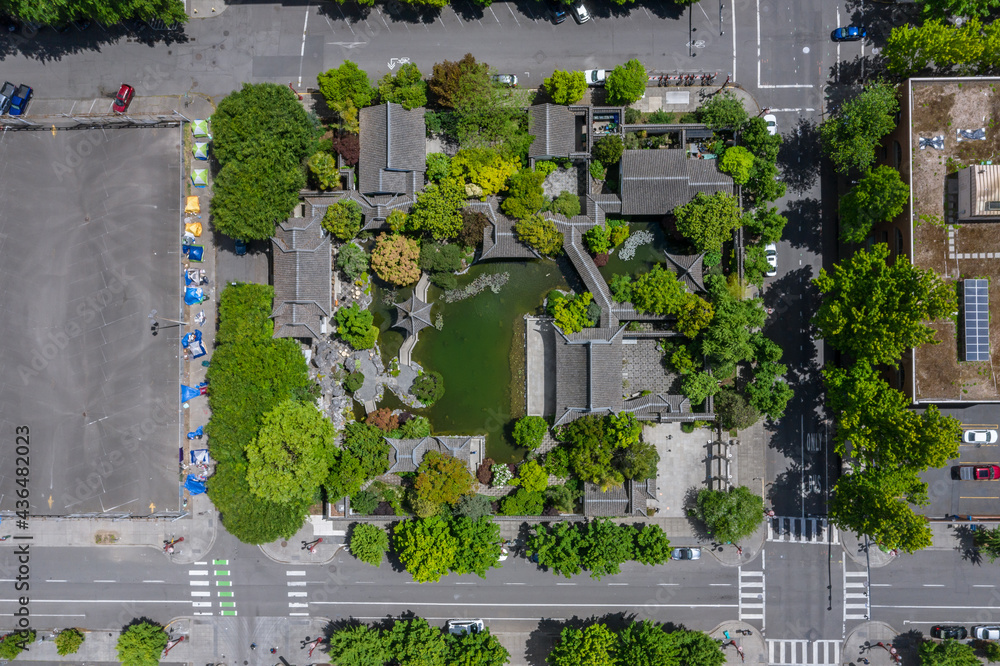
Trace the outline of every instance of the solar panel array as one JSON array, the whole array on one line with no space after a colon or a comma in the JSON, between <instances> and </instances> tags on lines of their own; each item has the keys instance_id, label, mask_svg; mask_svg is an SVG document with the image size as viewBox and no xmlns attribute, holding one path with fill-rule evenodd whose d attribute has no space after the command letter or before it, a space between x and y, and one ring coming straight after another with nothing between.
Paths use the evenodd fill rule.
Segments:
<instances>
[{"instance_id":1,"label":"solar panel array","mask_svg":"<svg viewBox=\"0 0 1000 666\"><path fill-rule=\"evenodd\" d=\"M965 361L990 361L989 344L989 315L988 280L982 279L965 279L964 283L965 325Z\"/></svg>"}]
</instances>

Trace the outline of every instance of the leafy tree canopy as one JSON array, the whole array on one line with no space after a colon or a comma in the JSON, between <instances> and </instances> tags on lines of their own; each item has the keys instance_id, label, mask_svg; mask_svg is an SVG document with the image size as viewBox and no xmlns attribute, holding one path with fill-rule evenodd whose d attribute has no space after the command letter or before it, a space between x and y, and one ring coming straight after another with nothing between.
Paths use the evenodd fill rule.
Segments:
<instances>
[{"instance_id":1,"label":"leafy tree canopy","mask_svg":"<svg viewBox=\"0 0 1000 666\"><path fill-rule=\"evenodd\" d=\"M443 376L439 373L431 371L422 373L414 380L410 390L413 395L422 403L429 406L441 398L444 394L445 390Z\"/></svg>"},{"instance_id":2,"label":"leafy tree canopy","mask_svg":"<svg viewBox=\"0 0 1000 666\"><path fill-rule=\"evenodd\" d=\"M644 95L647 82L647 76L646 69L638 59L631 59L625 63L614 68L608 75L605 87L607 93L608 103L615 105L627 105L636 102Z\"/></svg>"},{"instance_id":3,"label":"leafy tree canopy","mask_svg":"<svg viewBox=\"0 0 1000 666\"><path fill-rule=\"evenodd\" d=\"M515 157L505 157L495 150L488 148L463 148L450 161L450 172L453 177L465 179L481 188L484 197L497 194L506 188L507 180L520 170L520 160Z\"/></svg>"},{"instance_id":4,"label":"leafy tree canopy","mask_svg":"<svg viewBox=\"0 0 1000 666\"><path fill-rule=\"evenodd\" d=\"M389 235L382 232L377 239L371 255L371 265L376 274L385 281L401 286L409 285L418 280L420 276L420 269L418 264L419 254L419 246L416 240L410 239L400 235Z\"/></svg>"},{"instance_id":5,"label":"leafy tree canopy","mask_svg":"<svg viewBox=\"0 0 1000 666\"><path fill-rule=\"evenodd\" d=\"M367 272L369 265L369 256L361 247L353 243L346 243L339 248L336 263L337 268L343 271L348 278L353 282L359 278Z\"/></svg>"},{"instance_id":6,"label":"leafy tree canopy","mask_svg":"<svg viewBox=\"0 0 1000 666\"><path fill-rule=\"evenodd\" d=\"M952 639L948 639L940 643L928 640L921 643L919 650L921 666L978 666L982 663L976 654L975 649L972 645L962 643Z\"/></svg>"},{"instance_id":7,"label":"leafy tree canopy","mask_svg":"<svg viewBox=\"0 0 1000 666\"><path fill-rule=\"evenodd\" d=\"M465 187L463 181L457 178L444 178L438 183L432 183L419 193L408 217L408 224L412 229L421 231L437 240L453 238L462 230L461 210L465 203Z\"/></svg>"},{"instance_id":8,"label":"leafy tree canopy","mask_svg":"<svg viewBox=\"0 0 1000 666\"><path fill-rule=\"evenodd\" d=\"M473 56L467 53L460 61L446 61L433 65L433 75L428 82L428 87L435 97L437 103L441 106L449 108L457 108L467 102L468 98L489 88L489 68L487 64L477 62Z\"/></svg>"},{"instance_id":9,"label":"leafy tree canopy","mask_svg":"<svg viewBox=\"0 0 1000 666\"><path fill-rule=\"evenodd\" d=\"M349 544L350 551L356 558L373 566L380 567L383 557L389 546L388 535L382 526L370 523L358 523L353 526L351 533Z\"/></svg>"},{"instance_id":10,"label":"leafy tree canopy","mask_svg":"<svg viewBox=\"0 0 1000 666\"><path fill-rule=\"evenodd\" d=\"M710 531L714 540L735 543L751 534L757 529L764 517L763 499L744 486L738 486L725 491L720 491L703 488L697 495L697 515L706 525Z\"/></svg>"},{"instance_id":11,"label":"leafy tree canopy","mask_svg":"<svg viewBox=\"0 0 1000 666\"><path fill-rule=\"evenodd\" d=\"M500 526L487 515L476 520L465 517L455 517L449 520L451 532L460 544L450 570L458 574L474 573L483 578L489 569L499 567L499 558L501 554Z\"/></svg>"},{"instance_id":12,"label":"leafy tree canopy","mask_svg":"<svg viewBox=\"0 0 1000 666\"><path fill-rule=\"evenodd\" d=\"M371 349L375 344L379 331L373 324L373 316L371 312L361 309L356 302L348 306L339 308L334 315L338 326L338 334L356 350Z\"/></svg>"},{"instance_id":13,"label":"leafy tree canopy","mask_svg":"<svg viewBox=\"0 0 1000 666\"><path fill-rule=\"evenodd\" d=\"M446 503L450 504L455 502L463 495L471 494L472 490L473 478L466 463L452 456L433 451L429 451L424 457L418 468L415 483L416 492L426 500L439 505Z\"/></svg>"},{"instance_id":14,"label":"leafy tree canopy","mask_svg":"<svg viewBox=\"0 0 1000 666\"><path fill-rule=\"evenodd\" d=\"M119 661L130 666L156 666L159 662L163 650L168 642L168 635L161 625L146 622L137 622L130 626L119 636L116 647Z\"/></svg>"},{"instance_id":15,"label":"leafy tree canopy","mask_svg":"<svg viewBox=\"0 0 1000 666\"><path fill-rule=\"evenodd\" d=\"M897 169L883 165L876 168L864 176L860 180L840 201L841 240L850 243L860 243L864 241L874 225L884 221L890 221L903 212L909 199L909 187L902 180Z\"/></svg>"},{"instance_id":16,"label":"leafy tree canopy","mask_svg":"<svg viewBox=\"0 0 1000 666\"><path fill-rule=\"evenodd\" d=\"M750 177L753 164L755 159L752 153L742 146L733 146L725 150L719 163L720 170L731 175L735 183L739 185L743 185L747 183Z\"/></svg>"},{"instance_id":17,"label":"leafy tree canopy","mask_svg":"<svg viewBox=\"0 0 1000 666\"><path fill-rule=\"evenodd\" d=\"M509 662L510 655L497 638L490 634L488 629L481 632L464 634L460 636L449 634L444 637L449 651L448 663L455 666L503 666Z\"/></svg>"},{"instance_id":18,"label":"leafy tree canopy","mask_svg":"<svg viewBox=\"0 0 1000 666\"><path fill-rule=\"evenodd\" d=\"M386 636L386 640L391 659L401 666L443 666L446 662L448 651L442 632L437 627L431 627L422 617L413 619L397 621Z\"/></svg>"},{"instance_id":19,"label":"leafy tree canopy","mask_svg":"<svg viewBox=\"0 0 1000 666\"><path fill-rule=\"evenodd\" d=\"M384 102L398 103L408 110L426 106L427 102L427 85L415 63L407 63L402 65L394 75L390 73L385 75L379 82L378 88L380 99Z\"/></svg>"},{"instance_id":20,"label":"leafy tree canopy","mask_svg":"<svg viewBox=\"0 0 1000 666\"><path fill-rule=\"evenodd\" d=\"M439 516L433 516L426 518L401 521L393 530L393 547L402 564L417 583L436 582L449 571L456 559L459 546L459 541L452 533L447 521Z\"/></svg>"},{"instance_id":21,"label":"leafy tree canopy","mask_svg":"<svg viewBox=\"0 0 1000 666\"><path fill-rule=\"evenodd\" d=\"M6 0L2 5L3 12L15 17L24 22L55 26L75 20L96 20L105 25L112 25L131 19L140 19L148 22L160 20L169 25L187 22L188 18L184 3L177 0L81 0L70 2L55 0Z\"/></svg>"},{"instance_id":22,"label":"leafy tree canopy","mask_svg":"<svg viewBox=\"0 0 1000 666\"><path fill-rule=\"evenodd\" d=\"M679 663L685 666L721 666L727 663L726 653L719 649L717 640L702 631L677 630L670 635L676 640L679 651Z\"/></svg>"},{"instance_id":23,"label":"leafy tree canopy","mask_svg":"<svg viewBox=\"0 0 1000 666\"><path fill-rule=\"evenodd\" d=\"M614 633L603 624L593 624L581 629L567 627L562 630L560 638L546 659L549 666L618 666L617 651L617 639Z\"/></svg>"},{"instance_id":24,"label":"leafy tree canopy","mask_svg":"<svg viewBox=\"0 0 1000 666\"><path fill-rule=\"evenodd\" d=\"M584 73L580 71L567 71L555 70L551 77L545 78L543 84L546 91L554 103L564 105L574 104L582 99L588 89Z\"/></svg>"},{"instance_id":25,"label":"leafy tree canopy","mask_svg":"<svg viewBox=\"0 0 1000 666\"><path fill-rule=\"evenodd\" d=\"M540 446L545 435L548 431L548 425L544 418L537 416L524 416L515 423L513 430L513 437L515 442L518 446L532 450Z\"/></svg>"},{"instance_id":26,"label":"leafy tree canopy","mask_svg":"<svg viewBox=\"0 0 1000 666\"><path fill-rule=\"evenodd\" d=\"M623 665L636 666L680 666L679 656L680 648L674 635L666 633L662 628L647 619L641 622L634 622L630 624L619 634L618 663ZM648 531L648 527L642 531Z\"/></svg>"},{"instance_id":27,"label":"leafy tree canopy","mask_svg":"<svg viewBox=\"0 0 1000 666\"><path fill-rule=\"evenodd\" d=\"M898 110L898 101L893 87L883 83L869 84L857 97L843 103L838 111L821 124L820 133L824 150L833 161L838 171L843 174L854 171L867 172L875 159L875 151L881 139L895 128L895 115Z\"/></svg>"},{"instance_id":28,"label":"leafy tree canopy","mask_svg":"<svg viewBox=\"0 0 1000 666\"><path fill-rule=\"evenodd\" d=\"M339 239L345 241L353 239L361 230L363 218L361 206L354 200L344 198L329 206L322 220L323 228Z\"/></svg>"},{"instance_id":29,"label":"leafy tree canopy","mask_svg":"<svg viewBox=\"0 0 1000 666\"><path fill-rule=\"evenodd\" d=\"M698 113L701 121L711 129L730 129L738 132L748 120L748 114L743 105L742 101L731 91L725 90L710 97L708 101L699 108Z\"/></svg>"},{"instance_id":30,"label":"leafy tree canopy","mask_svg":"<svg viewBox=\"0 0 1000 666\"><path fill-rule=\"evenodd\" d=\"M594 159L599 161L604 165L611 166L619 163L624 151L624 144L621 137L616 134L608 134L595 141L592 150L592 155Z\"/></svg>"},{"instance_id":31,"label":"leafy tree canopy","mask_svg":"<svg viewBox=\"0 0 1000 666\"><path fill-rule=\"evenodd\" d=\"M64 656L76 653L84 641L85 638L82 632L75 628L69 628L61 631L57 634L54 641L59 655Z\"/></svg>"},{"instance_id":32,"label":"leafy tree canopy","mask_svg":"<svg viewBox=\"0 0 1000 666\"><path fill-rule=\"evenodd\" d=\"M228 237L245 240L265 240L274 235L275 225L287 219L298 202L298 193L306 184L305 176L299 166L285 166L264 157L253 156L243 161L235 160L224 164L215 179L210 208L214 228Z\"/></svg>"},{"instance_id":33,"label":"leafy tree canopy","mask_svg":"<svg viewBox=\"0 0 1000 666\"><path fill-rule=\"evenodd\" d=\"M723 243L732 239L732 232L741 224L741 214L738 202L735 197L727 193L721 192L709 195L699 191L690 202L675 209L676 225L679 232L692 243L699 252L714 251L721 250Z\"/></svg>"},{"instance_id":34,"label":"leafy tree canopy","mask_svg":"<svg viewBox=\"0 0 1000 666\"><path fill-rule=\"evenodd\" d=\"M554 222L539 215L533 214L517 221L513 227L518 240L535 249L543 255L552 256L562 253L564 238L562 233L557 230Z\"/></svg>"},{"instance_id":35,"label":"leafy tree canopy","mask_svg":"<svg viewBox=\"0 0 1000 666\"><path fill-rule=\"evenodd\" d=\"M369 76L352 61L345 60L339 68L331 69L318 75L318 82L320 91L329 106L336 110L353 107L355 110L366 107L374 101L377 90L373 88Z\"/></svg>"},{"instance_id":36,"label":"leafy tree canopy","mask_svg":"<svg viewBox=\"0 0 1000 666\"><path fill-rule=\"evenodd\" d=\"M545 198L542 185L545 179L545 173L526 168L525 167L509 178L508 195L501 205L504 212L508 215L519 220L525 220L545 207L547 202Z\"/></svg>"},{"instance_id":37,"label":"leafy tree canopy","mask_svg":"<svg viewBox=\"0 0 1000 666\"><path fill-rule=\"evenodd\" d=\"M383 666L389 659L388 647L386 638L380 630L366 625L354 625L332 632L327 642L322 645L335 666Z\"/></svg>"}]
</instances>

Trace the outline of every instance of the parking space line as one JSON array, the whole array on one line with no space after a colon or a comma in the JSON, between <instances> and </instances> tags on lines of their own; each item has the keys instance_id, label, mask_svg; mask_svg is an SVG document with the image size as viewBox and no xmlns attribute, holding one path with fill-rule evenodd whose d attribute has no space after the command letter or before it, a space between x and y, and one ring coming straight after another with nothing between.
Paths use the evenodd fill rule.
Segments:
<instances>
[{"instance_id":1,"label":"parking space line","mask_svg":"<svg viewBox=\"0 0 1000 666\"><path fill-rule=\"evenodd\" d=\"M354 30L346 16L340 7L339 2L337 7L341 14L344 21L353 35L356 34Z\"/></svg>"},{"instance_id":2,"label":"parking space line","mask_svg":"<svg viewBox=\"0 0 1000 666\"><path fill-rule=\"evenodd\" d=\"M378 11L380 17L387 29L387 31L391 33L391 29L386 21L384 17L384 15L376 6L376 10Z\"/></svg>"},{"instance_id":3,"label":"parking space line","mask_svg":"<svg viewBox=\"0 0 1000 666\"><path fill-rule=\"evenodd\" d=\"M489 9L491 13L494 17L497 22L502 25L492 8L492 6L490 6Z\"/></svg>"},{"instance_id":4,"label":"parking space line","mask_svg":"<svg viewBox=\"0 0 1000 666\"><path fill-rule=\"evenodd\" d=\"M518 26L520 26L520 24L515 14L511 8L509 3L504 3L507 7Z\"/></svg>"}]
</instances>

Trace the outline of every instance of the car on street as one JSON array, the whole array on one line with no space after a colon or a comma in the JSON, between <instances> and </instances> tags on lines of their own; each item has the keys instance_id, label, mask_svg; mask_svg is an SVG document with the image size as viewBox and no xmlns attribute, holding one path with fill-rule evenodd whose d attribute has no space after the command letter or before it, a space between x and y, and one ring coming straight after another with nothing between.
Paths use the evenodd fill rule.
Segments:
<instances>
[{"instance_id":1,"label":"car on street","mask_svg":"<svg viewBox=\"0 0 1000 666\"><path fill-rule=\"evenodd\" d=\"M998 439L998 434L996 430L966 430L963 434L963 442L969 444L996 444Z\"/></svg>"},{"instance_id":2,"label":"car on street","mask_svg":"<svg viewBox=\"0 0 1000 666\"><path fill-rule=\"evenodd\" d=\"M446 626L447 631L451 634L460 636L466 634L474 634L483 632L485 629L485 625L482 619L455 619L447 621Z\"/></svg>"},{"instance_id":3,"label":"car on street","mask_svg":"<svg viewBox=\"0 0 1000 666\"><path fill-rule=\"evenodd\" d=\"M673 560L699 560L701 556L701 548L693 548L684 547L680 548L674 548L670 558Z\"/></svg>"},{"instance_id":4,"label":"car on street","mask_svg":"<svg viewBox=\"0 0 1000 666\"><path fill-rule=\"evenodd\" d=\"M134 90L133 86L123 83L122 83L113 103L112 110L117 113L123 113L127 111L134 96Z\"/></svg>"},{"instance_id":5,"label":"car on street","mask_svg":"<svg viewBox=\"0 0 1000 666\"><path fill-rule=\"evenodd\" d=\"M765 257L768 264L769 268L765 274L768 277L773 277L777 275L777 249L775 243L768 243L765 247Z\"/></svg>"},{"instance_id":6,"label":"car on street","mask_svg":"<svg viewBox=\"0 0 1000 666\"><path fill-rule=\"evenodd\" d=\"M930 634L933 638L946 639L963 640L967 638L968 633L964 626L944 625L946 626L938 625L931 628Z\"/></svg>"},{"instance_id":7,"label":"car on street","mask_svg":"<svg viewBox=\"0 0 1000 666\"><path fill-rule=\"evenodd\" d=\"M0 115L6 114L11 104L11 103L15 90L14 84L5 81L0 89Z\"/></svg>"},{"instance_id":8,"label":"car on street","mask_svg":"<svg viewBox=\"0 0 1000 666\"><path fill-rule=\"evenodd\" d=\"M559 0L546 0L546 4L553 22L556 24L562 24L567 18L566 5Z\"/></svg>"},{"instance_id":9,"label":"car on street","mask_svg":"<svg viewBox=\"0 0 1000 666\"><path fill-rule=\"evenodd\" d=\"M241 239L234 239L234 251L237 256L243 256L247 254L247 244L245 240Z\"/></svg>"},{"instance_id":10,"label":"car on street","mask_svg":"<svg viewBox=\"0 0 1000 666\"><path fill-rule=\"evenodd\" d=\"M583 3L581 1L572 7L572 12L575 19L579 24L583 24L591 19L591 16Z\"/></svg>"},{"instance_id":11,"label":"car on street","mask_svg":"<svg viewBox=\"0 0 1000 666\"><path fill-rule=\"evenodd\" d=\"M1000 476L1000 465L964 465L957 468L959 480L974 480L978 481L985 480L997 480Z\"/></svg>"},{"instance_id":12,"label":"car on street","mask_svg":"<svg viewBox=\"0 0 1000 666\"><path fill-rule=\"evenodd\" d=\"M604 69L593 69L584 71L585 78L588 86L601 86L605 85L608 71Z\"/></svg>"},{"instance_id":13,"label":"car on street","mask_svg":"<svg viewBox=\"0 0 1000 666\"><path fill-rule=\"evenodd\" d=\"M510 74L499 74L491 76L491 80L495 83L509 87L516 87L518 82L516 75Z\"/></svg>"},{"instance_id":14,"label":"car on street","mask_svg":"<svg viewBox=\"0 0 1000 666\"><path fill-rule=\"evenodd\" d=\"M762 117L766 123L768 133L773 136L777 134L777 127L776 116L772 114L766 114Z\"/></svg>"},{"instance_id":15,"label":"car on street","mask_svg":"<svg viewBox=\"0 0 1000 666\"><path fill-rule=\"evenodd\" d=\"M858 41L866 37L866 28L855 26L847 26L835 29L832 34L832 39L837 42Z\"/></svg>"},{"instance_id":16,"label":"car on street","mask_svg":"<svg viewBox=\"0 0 1000 666\"><path fill-rule=\"evenodd\" d=\"M1000 640L1000 626L996 625L979 625L972 627L972 634L974 639L985 640Z\"/></svg>"},{"instance_id":17,"label":"car on street","mask_svg":"<svg viewBox=\"0 0 1000 666\"><path fill-rule=\"evenodd\" d=\"M33 92L31 88L21 83L16 89L12 97L8 112L12 116L19 116L24 115L27 106L31 98Z\"/></svg>"}]
</instances>

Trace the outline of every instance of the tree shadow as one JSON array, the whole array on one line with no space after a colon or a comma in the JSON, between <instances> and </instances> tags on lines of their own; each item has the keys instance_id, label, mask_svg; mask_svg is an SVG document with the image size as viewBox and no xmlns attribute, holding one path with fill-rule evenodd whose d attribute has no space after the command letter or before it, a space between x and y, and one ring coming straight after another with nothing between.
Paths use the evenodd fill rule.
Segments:
<instances>
[{"instance_id":1,"label":"tree shadow","mask_svg":"<svg viewBox=\"0 0 1000 666\"><path fill-rule=\"evenodd\" d=\"M801 117L792 132L786 134L778 154L777 163L781 173L781 179L792 192L801 193L813 187L820 174L821 156L819 131L815 123L807 118Z\"/></svg>"},{"instance_id":2,"label":"tree shadow","mask_svg":"<svg viewBox=\"0 0 1000 666\"><path fill-rule=\"evenodd\" d=\"M818 253L822 251L824 225L823 220L824 213L821 200L813 197L804 197L789 201L781 214L785 216L788 221L786 230L795 229L794 236L786 232L782 236L795 248L800 248L812 252ZM819 172L820 161L816 161L817 176ZM791 273L781 277L779 282L785 280Z\"/></svg>"},{"instance_id":3,"label":"tree shadow","mask_svg":"<svg viewBox=\"0 0 1000 666\"><path fill-rule=\"evenodd\" d=\"M911 630L897 635L892 641L892 646L896 648L899 654L903 658L902 663L906 664L919 663L919 647L926 640L923 632L917 629L911 629ZM881 650L881 648L876 647L875 650Z\"/></svg>"},{"instance_id":4,"label":"tree shadow","mask_svg":"<svg viewBox=\"0 0 1000 666\"><path fill-rule=\"evenodd\" d=\"M797 515L802 511L801 480L803 470L799 461L794 461L791 467L782 472L766 487L765 498L769 503L775 513L779 515Z\"/></svg>"},{"instance_id":5,"label":"tree shadow","mask_svg":"<svg viewBox=\"0 0 1000 666\"><path fill-rule=\"evenodd\" d=\"M983 560L983 556L975 544L975 533L969 525L956 525L953 532L957 542L956 550L960 551L963 560L969 562L978 566L982 566Z\"/></svg>"},{"instance_id":6,"label":"tree shadow","mask_svg":"<svg viewBox=\"0 0 1000 666\"><path fill-rule=\"evenodd\" d=\"M91 51L100 51L104 45L115 44L123 41L141 43L151 47L190 42L183 26L176 30L157 30L140 20L131 20L106 27L94 20L85 30L72 25L62 33L48 26L38 29L23 24L17 32L6 34L4 39L0 40L0 59L16 55L43 62L57 61L66 56ZM156 66L150 66L150 76L156 77Z\"/></svg>"}]
</instances>

